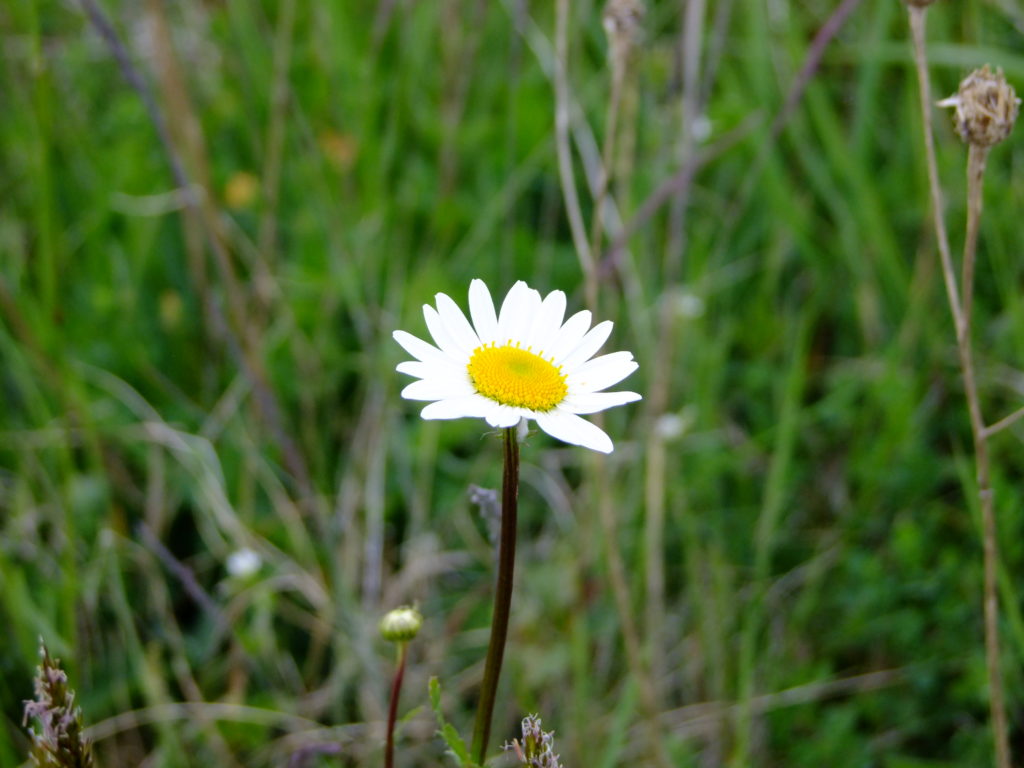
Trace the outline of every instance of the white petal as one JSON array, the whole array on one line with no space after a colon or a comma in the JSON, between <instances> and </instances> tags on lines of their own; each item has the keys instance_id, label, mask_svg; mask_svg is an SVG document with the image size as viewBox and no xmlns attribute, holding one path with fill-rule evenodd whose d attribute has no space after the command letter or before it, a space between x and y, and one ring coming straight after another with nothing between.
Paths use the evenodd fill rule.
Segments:
<instances>
[{"instance_id":1,"label":"white petal","mask_svg":"<svg viewBox=\"0 0 1024 768\"><path fill-rule=\"evenodd\" d=\"M612 407L636 401L642 399L640 395L634 392L623 391L619 392L602 392L578 393L569 397L559 405L559 409L578 414L590 414L602 411Z\"/></svg>"},{"instance_id":2,"label":"white petal","mask_svg":"<svg viewBox=\"0 0 1024 768\"><path fill-rule=\"evenodd\" d=\"M485 344L496 340L497 336L498 322L490 293L485 283L478 278L471 281L469 292L469 303L472 320L477 335L481 343Z\"/></svg>"},{"instance_id":3,"label":"white petal","mask_svg":"<svg viewBox=\"0 0 1024 768\"><path fill-rule=\"evenodd\" d=\"M436 309L428 305L424 305L423 310L427 326L436 344L449 358L469 361L469 351L464 350L447 328Z\"/></svg>"},{"instance_id":4,"label":"white petal","mask_svg":"<svg viewBox=\"0 0 1024 768\"><path fill-rule=\"evenodd\" d=\"M567 380L570 395L598 392L621 381L637 369L638 365L632 358L632 354L625 351L609 354L590 360L569 374Z\"/></svg>"},{"instance_id":5,"label":"white petal","mask_svg":"<svg viewBox=\"0 0 1024 768\"><path fill-rule=\"evenodd\" d=\"M479 395L474 395L467 397L457 397L437 401L426 406L421 412L421 417L428 420L439 419L453 419L467 417L484 417L492 410L493 402Z\"/></svg>"},{"instance_id":6,"label":"white petal","mask_svg":"<svg viewBox=\"0 0 1024 768\"><path fill-rule=\"evenodd\" d=\"M519 281L511 288L502 305L498 320L498 331L496 340L499 345L506 343L511 340L513 344L518 341L525 346L524 341L530 325L541 304L541 300L539 292L529 288L525 282Z\"/></svg>"},{"instance_id":7,"label":"white petal","mask_svg":"<svg viewBox=\"0 0 1024 768\"><path fill-rule=\"evenodd\" d=\"M413 400L441 400L472 395L474 391L469 382L457 382L434 379L422 379L406 386L401 393L402 398Z\"/></svg>"},{"instance_id":8,"label":"white petal","mask_svg":"<svg viewBox=\"0 0 1024 768\"><path fill-rule=\"evenodd\" d=\"M557 365L574 350L586 333L591 324L591 313L587 310L583 310L573 315L559 330L549 348L545 348L545 354L553 357Z\"/></svg>"},{"instance_id":9,"label":"white petal","mask_svg":"<svg viewBox=\"0 0 1024 768\"><path fill-rule=\"evenodd\" d=\"M485 417L488 424L494 427L507 427L516 426L523 415L523 409L495 403L496 408Z\"/></svg>"},{"instance_id":10,"label":"white petal","mask_svg":"<svg viewBox=\"0 0 1024 768\"><path fill-rule=\"evenodd\" d=\"M404 361L395 367L398 372L414 376L421 379L432 379L453 380L457 381L468 380L468 373L465 367L454 363L443 364L430 362L410 361Z\"/></svg>"},{"instance_id":11,"label":"white petal","mask_svg":"<svg viewBox=\"0 0 1024 768\"><path fill-rule=\"evenodd\" d=\"M614 325L611 321L603 321L592 328L569 355L560 362L566 372L571 373L594 355L607 340Z\"/></svg>"},{"instance_id":12,"label":"white petal","mask_svg":"<svg viewBox=\"0 0 1024 768\"><path fill-rule=\"evenodd\" d=\"M443 293L438 293L435 298L438 311L446 328L459 346L468 357L480 344L480 340L463 313L453 300Z\"/></svg>"},{"instance_id":13,"label":"white petal","mask_svg":"<svg viewBox=\"0 0 1024 768\"><path fill-rule=\"evenodd\" d=\"M539 427L550 435L567 443L584 447L604 453L612 453L613 445L607 434L597 426L582 419L578 416L555 408L555 410L536 414L536 420Z\"/></svg>"},{"instance_id":14,"label":"white petal","mask_svg":"<svg viewBox=\"0 0 1024 768\"><path fill-rule=\"evenodd\" d=\"M525 282L519 280L511 287L502 303L500 310L498 314L497 342L501 344L505 343L508 337L506 329L512 324L512 317L519 312L517 306L520 302L520 297L529 290Z\"/></svg>"},{"instance_id":15,"label":"white petal","mask_svg":"<svg viewBox=\"0 0 1024 768\"><path fill-rule=\"evenodd\" d=\"M520 338L524 347L529 345L528 335L535 319L541 312L543 301L540 292L534 289L530 289L527 297L522 324L518 329Z\"/></svg>"},{"instance_id":16,"label":"white petal","mask_svg":"<svg viewBox=\"0 0 1024 768\"><path fill-rule=\"evenodd\" d=\"M410 354L417 359L424 362L441 364L454 362L451 358L438 348L404 331L395 330L392 337Z\"/></svg>"},{"instance_id":17,"label":"white petal","mask_svg":"<svg viewBox=\"0 0 1024 768\"><path fill-rule=\"evenodd\" d=\"M535 352L540 353L545 351L549 347L562 323L566 305L566 297L564 292L558 290L550 292L544 299L533 321L526 343Z\"/></svg>"}]
</instances>

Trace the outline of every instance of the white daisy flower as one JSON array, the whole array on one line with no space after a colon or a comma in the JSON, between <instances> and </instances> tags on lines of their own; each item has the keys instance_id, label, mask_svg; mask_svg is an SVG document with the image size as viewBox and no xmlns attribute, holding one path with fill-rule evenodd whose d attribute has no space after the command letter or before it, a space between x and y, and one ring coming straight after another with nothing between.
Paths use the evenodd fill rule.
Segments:
<instances>
[{"instance_id":1,"label":"white daisy flower","mask_svg":"<svg viewBox=\"0 0 1024 768\"><path fill-rule=\"evenodd\" d=\"M249 548L242 548L231 553L228 557L226 563L226 567L229 574L234 577L242 579L246 579L254 574L260 569L262 562L260 555L255 551Z\"/></svg>"},{"instance_id":2,"label":"white daisy flower","mask_svg":"<svg viewBox=\"0 0 1024 768\"><path fill-rule=\"evenodd\" d=\"M474 279L469 287L469 306L472 325L450 296L438 292L435 307L424 305L424 316L435 346L399 329L392 336L416 360L400 363L396 370L419 378L400 393L405 399L433 401L420 412L424 419L484 418L492 427L513 427L523 419L534 419L542 430L562 441L606 453L613 451L613 443L604 431L579 416L641 399L637 392L605 392L638 368L630 352L616 352L591 359L609 336L614 323L606 320L591 328L591 312L581 310L563 323L567 296L560 290L543 297L520 280L510 289L497 315L488 289L482 280Z\"/></svg>"}]
</instances>

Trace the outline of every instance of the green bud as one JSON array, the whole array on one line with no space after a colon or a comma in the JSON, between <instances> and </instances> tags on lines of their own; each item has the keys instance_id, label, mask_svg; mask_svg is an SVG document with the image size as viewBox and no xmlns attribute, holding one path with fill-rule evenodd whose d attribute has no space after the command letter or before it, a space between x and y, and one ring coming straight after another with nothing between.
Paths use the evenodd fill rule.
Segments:
<instances>
[{"instance_id":1,"label":"green bud","mask_svg":"<svg viewBox=\"0 0 1024 768\"><path fill-rule=\"evenodd\" d=\"M413 639L418 633L422 625L423 617L416 609L410 606L402 606L387 613L382 619L379 626L382 637L388 642L407 642Z\"/></svg>"}]
</instances>

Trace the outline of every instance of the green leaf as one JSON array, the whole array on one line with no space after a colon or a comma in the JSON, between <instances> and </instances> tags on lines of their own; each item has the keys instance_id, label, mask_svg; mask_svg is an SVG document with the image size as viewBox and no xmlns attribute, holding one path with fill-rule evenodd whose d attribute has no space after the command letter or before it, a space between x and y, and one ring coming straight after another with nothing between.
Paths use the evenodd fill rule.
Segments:
<instances>
[{"instance_id":1,"label":"green leaf","mask_svg":"<svg viewBox=\"0 0 1024 768\"><path fill-rule=\"evenodd\" d=\"M462 765L468 767L473 765L464 742L452 724L448 723L444 723L440 732L443 739L451 751L459 760Z\"/></svg>"},{"instance_id":2,"label":"green leaf","mask_svg":"<svg viewBox=\"0 0 1024 768\"><path fill-rule=\"evenodd\" d=\"M443 714L441 713L440 704L441 691L439 682L437 677L431 677L429 681L429 691L431 706L436 715L439 719L439 721L443 719Z\"/></svg>"},{"instance_id":3,"label":"green leaf","mask_svg":"<svg viewBox=\"0 0 1024 768\"><path fill-rule=\"evenodd\" d=\"M403 717L402 715L398 722L403 724L407 722L411 721L417 718L423 709L424 708L421 706L410 709Z\"/></svg>"},{"instance_id":4,"label":"green leaf","mask_svg":"<svg viewBox=\"0 0 1024 768\"><path fill-rule=\"evenodd\" d=\"M440 684L436 677L431 677L429 681L429 690L431 705L438 723L440 735L449 749L450 754L457 758L462 768L479 768L471 759L465 743L454 726L447 722L441 709L441 689Z\"/></svg>"}]
</instances>

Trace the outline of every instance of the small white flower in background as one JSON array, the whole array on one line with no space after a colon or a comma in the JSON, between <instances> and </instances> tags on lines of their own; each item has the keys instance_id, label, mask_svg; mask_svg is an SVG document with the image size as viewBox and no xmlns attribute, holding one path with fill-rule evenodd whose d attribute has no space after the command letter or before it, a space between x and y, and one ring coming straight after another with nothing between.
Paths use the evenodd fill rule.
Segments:
<instances>
[{"instance_id":1,"label":"small white flower in background","mask_svg":"<svg viewBox=\"0 0 1024 768\"><path fill-rule=\"evenodd\" d=\"M230 576L241 579L244 579L255 574L261 567L262 561L258 553L249 548L242 548L231 553L228 558L226 564L227 570Z\"/></svg>"},{"instance_id":2,"label":"small white flower in background","mask_svg":"<svg viewBox=\"0 0 1024 768\"><path fill-rule=\"evenodd\" d=\"M694 140L699 143L703 143L709 139L713 131L713 124L710 118L704 114L700 114L695 117L691 125L691 130Z\"/></svg>"},{"instance_id":3,"label":"small white flower in background","mask_svg":"<svg viewBox=\"0 0 1024 768\"><path fill-rule=\"evenodd\" d=\"M671 441L677 439L687 432L694 425L696 418L696 413L692 408L688 407L677 413L673 412L663 414L655 421L654 428L659 437L666 441Z\"/></svg>"},{"instance_id":4,"label":"small white flower in background","mask_svg":"<svg viewBox=\"0 0 1024 768\"><path fill-rule=\"evenodd\" d=\"M703 299L699 295L684 288L669 294L666 298L672 302L672 308L679 317L689 319L701 317L705 311L705 304Z\"/></svg>"},{"instance_id":5,"label":"small white flower in background","mask_svg":"<svg viewBox=\"0 0 1024 768\"><path fill-rule=\"evenodd\" d=\"M603 430L579 417L641 399L638 393L605 391L638 369L631 353L623 351L592 358L609 336L614 323L606 320L591 328L591 312L581 310L563 323L567 300L563 291L554 291L543 297L520 280L511 288L497 313L488 288L477 278L470 283L469 306L472 325L453 300L443 293L436 294L436 307L424 305L426 323L436 347L404 331L394 331L394 339L417 360L400 363L396 370L419 378L402 391L402 398L432 402L420 413L424 419L484 418L492 427L513 427L525 419L533 419L543 431L562 441L606 453L613 451L613 443Z\"/></svg>"}]
</instances>

